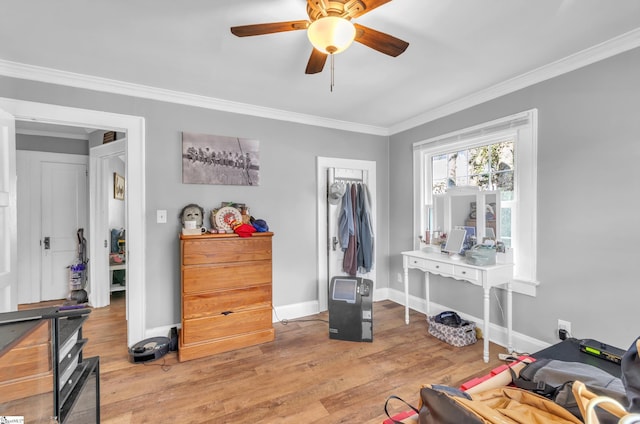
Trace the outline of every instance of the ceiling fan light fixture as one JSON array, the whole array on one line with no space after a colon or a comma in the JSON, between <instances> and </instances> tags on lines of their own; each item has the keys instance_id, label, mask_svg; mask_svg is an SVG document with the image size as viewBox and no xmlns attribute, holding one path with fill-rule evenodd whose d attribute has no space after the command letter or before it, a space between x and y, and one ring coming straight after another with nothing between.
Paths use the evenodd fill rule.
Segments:
<instances>
[{"instance_id":1,"label":"ceiling fan light fixture","mask_svg":"<svg viewBox=\"0 0 640 424\"><path fill-rule=\"evenodd\" d=\"M310 41L313 46L322 53L331 54L339 53L347 49L355 39L356 29L351 21L337 16L328 16L316 20L312 22L307 30L307 34Z\"/></svg>"}]
</instances>

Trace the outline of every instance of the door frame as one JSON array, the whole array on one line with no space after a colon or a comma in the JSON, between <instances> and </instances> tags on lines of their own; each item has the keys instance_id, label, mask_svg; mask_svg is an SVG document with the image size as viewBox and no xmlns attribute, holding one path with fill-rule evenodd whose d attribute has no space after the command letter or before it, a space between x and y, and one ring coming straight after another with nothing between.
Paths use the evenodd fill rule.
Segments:
<instances>
[{"instance_id":1,"label":"door frame","mask_svg":"<svg viewBox=\"0 0 640 424\"><path fill-rule=\"evenodd\" d=\"M112 183L110 179L109 159L126 154L126 140L118 140L91 148L89 158L90 190L90 232L101 236L92 237L90 243L90 252L103 252L104 254L94 255L91 261L93 287L89 294L90 303L96 307L102 307L110 305L110 289L108 252L106 238L110 231L108 218L108 202L109 190L108 185ZM125 190L125 211L127 206L128 190ZM125 266L128 267L128 261L125 261ZM127 180L127 174L124 179Z\"/></svg>"},{"instance_id":2,"label":"door frame","mask_svg":"<svg viewBox=\"0 0 640 424\"><path fill-rule=\"evenodd\" d=\"M0 312L9 312L17 309L17 284L16 280L17 272L17 188L15 129L15 117L10 111L0 106L0 164L3 168L0 172L0 231L4 234L0 239Z\"/></svg>"},{"instance_id":3,"label":"door frame","mask_svg":"<svg viewBox=\"0 0 640 424\"><path fill-rule=\"evenodd\" d=\"M327 217L328 209L327 204L328 200L327 195L328 182L327 173L328 168L362 169L368 171L368 187L373 198L377 198L376 185L376 162L372 161L338 158L322 157L318 156L316 159L317 183L317 220L316 224L317 228L317 262L318 266L317 270L318 280L318 302L319 312L328 310L328 258L330 246L330 241L328 238ZM375 266L371 271L374 281L377 281L377 272ZM377 223L375 208L372 212L372 218L375 226Z\"/></svg>"},{"instance_id":4,"label":"door frame","mask_svg":"<svg viewBox=\"0 0 640 424\"><path fill-rule=\"evenodd\" d=\"M145 338L146 326L146 272L145 259L146 243L145 230L146 226L145 157L145 118L136 116L117 114L108 112L26 101L0 97L0 108L13 115L16 120L35 121L63 125L97 128L127 133L126 158L126 171L128 196L129 200L126 206L126 220L129 227L127 233L128 288L127 297L127 342L129 346ZM89 279L93 278L90 267Z\"/></svg>"}]
</instances>

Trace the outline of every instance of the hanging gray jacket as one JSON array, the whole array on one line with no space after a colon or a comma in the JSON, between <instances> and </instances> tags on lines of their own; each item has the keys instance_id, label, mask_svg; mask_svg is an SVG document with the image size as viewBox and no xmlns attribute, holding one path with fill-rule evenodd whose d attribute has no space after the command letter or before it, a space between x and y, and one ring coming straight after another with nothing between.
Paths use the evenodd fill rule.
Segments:
<instances>
[{"instance_id":1,"label":"hanging gray jacket","mask_svg":"<svg viewBox=\"0 0 640 424\"><path fill-rule=\"evenodd\" d=\"M356 209L359 217L357 221L358 225L358 265L360 272L366 273L371 270L373 263L374 241L374 237L371 220L369 195L367 186L359 183L357 199L358 205Z\"/></svg>"},{"instance_id":2,"label":"hanging gray jacket","mask_svg":"<svg viewBox=\"0 0 640 424\"><path fill-rule=\"evenodd\" d=\"M353 219L352 208L350 184L347 184L346 189L341 202L342 207L338 221L338 235L341 248L344 252L348 248L349 238L350 235L354 235L355 228Z\"/></svg>"}]
</instances>

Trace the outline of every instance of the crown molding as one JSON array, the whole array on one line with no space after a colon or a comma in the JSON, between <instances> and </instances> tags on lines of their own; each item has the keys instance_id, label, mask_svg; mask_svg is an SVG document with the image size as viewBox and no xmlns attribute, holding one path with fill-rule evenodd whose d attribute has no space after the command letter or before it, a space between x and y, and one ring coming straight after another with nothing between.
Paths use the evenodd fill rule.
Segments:
<instances>
[{"instance_id":1,"label":"crown molding","mask_svg":"<svg viewBox=\"0 0 640 424\"><path fill-rule=\"evenodd\" d=\"M121 81L26 64L0 59L0 75L10 77L91 90L166 102L258 117L361 133L385 136L389 135L387 128L361 124L299 113L226 100Z\"/></svg>"},{"instance_id":2,"label":"crown molding","mask_svg":"<svg viewBox=\"0 0 640 424\"><path fill-rule=\"evenodd\" d=\"M513 92L586 66L635 48L640 47L640 27L624 34L556 61L490 87L426 112L394 125L389 128L389 136L427 123Z\"/></svg>"},{"instance_id":3,"label":"crown molding","mask_svg":"<svg viewBox=\"0 0 640 424\"><path fill-rule=\"evenodd\" d=\"M554 62L449 103L425 112L387 128L361 124L237 102L104 78L14 62L0 59L0 76L23 79L154 100L210 109L308 125L382 136L389 136L424 124L563 74L616 55L640 46L640 27L624 34Z\"/></svg>"}]
</instances>

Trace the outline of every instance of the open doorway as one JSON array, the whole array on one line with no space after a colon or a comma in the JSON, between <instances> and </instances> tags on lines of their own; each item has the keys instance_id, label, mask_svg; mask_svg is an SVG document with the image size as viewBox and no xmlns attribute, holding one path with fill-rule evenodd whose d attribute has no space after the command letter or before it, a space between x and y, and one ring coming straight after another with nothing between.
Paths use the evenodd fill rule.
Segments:
<instances>
[{"instance_id":1,"label":"open doorway","mask_svg":"<svg viewBox=\"0 0 640 424\"><path fill-rule=\"evenodd\" d=\"M74 127L100 128L127 133L128 142L125 148L127 188L129 198L126 204L127 238L127 283L127 345L131 346L138 341L145 338L145 275L144 252L145 238L144 234L145 224L144 207L145 203L144 118L90 110L64 107L57 105L30 102L13 99L0 98L0 110L4 110L18 121L30 121ZM98 251L99 237L92 237L89 241L89 255L93 251ZM18 281L14 281L10 292L17 292ZM89 280L95 279L91 272L98 271L91 267Z\"/></svg>"},{"instance_id":2,"label":"open doorway","mask_svg":"<svg viewBox=\"0 0 640 424\"><path fill-rule=\"evenodd\" d=\"M126 192L125 188L126 162L126 134L98 129L16 120L16 170L18 177L17 191L18 255L21 259L18 263L18 309L74 303L88 303L93 307L100 308L110 305L112 299L120 303L119 310L126 306ZM79 262L93 270L91 279L84 278L79 282L74 280L74 292L70 286L70 266L78 266ZM93 250L87 256L86 239L98 239L99 250Z\"/></svg>"}]
</instances>

